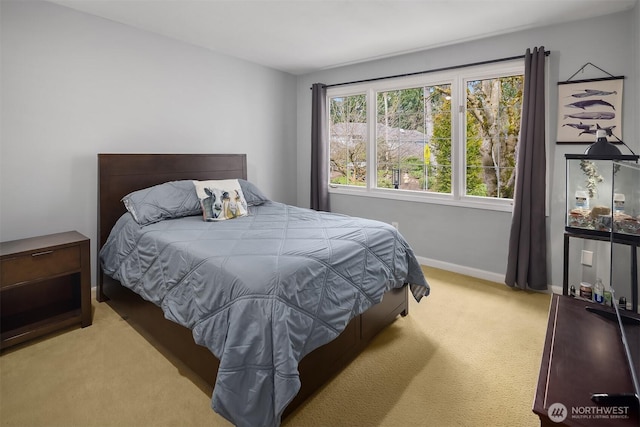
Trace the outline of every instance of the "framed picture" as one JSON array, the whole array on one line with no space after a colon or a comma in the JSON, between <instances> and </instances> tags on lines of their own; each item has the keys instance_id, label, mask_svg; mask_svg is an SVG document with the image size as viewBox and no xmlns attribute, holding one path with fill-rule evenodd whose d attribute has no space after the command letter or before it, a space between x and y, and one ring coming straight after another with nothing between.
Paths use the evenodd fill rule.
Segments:
<instances>
[{"instance_id":1,"label":"framed picture","mask_svg":"<svg viewBox=\"0 0 640 427\"><path fill-rule=\"evenodd\" d=\"M596 136L596 130L601 129L606 130L609 142L616 143L619 137L622 141L622 98L624 77L613 77L611 78L558 82L558 118L557 143L594 143Z\"/></svg>"}]
</instances>

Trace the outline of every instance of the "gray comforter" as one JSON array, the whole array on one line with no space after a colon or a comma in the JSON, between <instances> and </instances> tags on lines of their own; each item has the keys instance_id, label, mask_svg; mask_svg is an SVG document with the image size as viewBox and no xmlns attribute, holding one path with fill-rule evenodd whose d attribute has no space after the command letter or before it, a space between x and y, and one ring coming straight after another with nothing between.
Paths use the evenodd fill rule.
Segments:
<instances>
[{"instance_id":1,"label":"gray comforter","mask_svg":"<svg viewBox=\"0 0 640 427\"><path fill-rule=\"evenodd\" d=\"M350 320L381 300L385 291L409 283L417 300L430 292L422 271L409 245L393 227L381 222L298 208L274 202L268 202L260 206L250 207L250 216L219 222L205 222L198 216L168 220L140 227L127 212L120 218L100 253L103 271L164 310L165 317L191 329L196 342L210 349L221 362L212 398L212 408L237 426L278 426L283 411L299 390L298 362L308 353L338 336Z\"/></svg>"}]
</instances>

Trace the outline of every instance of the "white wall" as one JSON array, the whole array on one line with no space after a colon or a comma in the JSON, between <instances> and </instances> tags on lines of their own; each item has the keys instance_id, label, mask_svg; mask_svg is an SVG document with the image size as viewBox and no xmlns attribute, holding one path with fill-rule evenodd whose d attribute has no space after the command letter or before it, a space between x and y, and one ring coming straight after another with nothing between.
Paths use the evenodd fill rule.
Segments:
<instances>
[{"instance_id":1,"label":"white wall","mask_svg":"<svg viewBox=\"0 0 640 427\"><path fill-rule=\"evenodd\" d=\"M248 157L248 176L271 198L292 204L296 203L295 76L219 54L50 3L35 1L3 1L1 5L1 61L0 237L3 241L75 229L92 239L92 252L96 252L97 154L103 152L247 153Z\"/></svg>"},{"instance_id":2,"label":"white wall","mask_svg":"<svg viewBox=\"0 0 640 427\"><path fill-rule=\"evenodd\" d=\"M549 138L550 214L547 224L549 283L556 286L562 286L564 213L565 207L565 153L582 153L587 145L556 145L557 82L566 80L586 63L590 62L614 75L625 75L623 107L623 133L625 141L635 152L640 152L637 117L640 110L638 98L638 64L633 58L638 55L637 37L631 37L639 26L637 6L634 13L621 13L578 22L524 31L386 59L312 73L298 78L298 203L307 207L309 202L310 124L311 84L317 82L328 84L427 70L524 54L526 49L541 46L552 52L549 58ZM503 281L506 265L511 214L484 210L349 196L333 194L330 199L332 210L343 213L374 218L387 222L399 221L401 233L406 237L418 255L431 264L494 280ZM606 77L595 68L588 67L585 71L573 79Z\"/></svg>"},{"instance_id":3,"label":"white wall","mask_svg":"<svg viewBox=\"0 0 640 427\"><path fill-rule=\"evenodd\" d=\"M1 1L0 6L1 103L0 158L0 241L75 229L90 237L95 253L96 211L96 155L100 152L197 152L248 153L249 177L275 200L308 207L310 163L310 85L315 82L333 83L417 71L522 54L526 48L544 45L550 52L550 140L551 214L548 220L550 284L562 284L562 238L564 211L564 153L581 153L586 146L555 145L556 83L570 77L580 67L589 61L616 75L625 75L624 139L636 152L640 152L638 115L640 111L640 6L629 12L574 23L526 31L305 75L296 77L52 4L38 1ZM331 200L334 211L400 223L400 231L408 238L418 256L437 265L500 281L505 272L510 214L480 210L334 195ZM581 78L600 77L589 69Z\"/></svg>"}]
</instances>

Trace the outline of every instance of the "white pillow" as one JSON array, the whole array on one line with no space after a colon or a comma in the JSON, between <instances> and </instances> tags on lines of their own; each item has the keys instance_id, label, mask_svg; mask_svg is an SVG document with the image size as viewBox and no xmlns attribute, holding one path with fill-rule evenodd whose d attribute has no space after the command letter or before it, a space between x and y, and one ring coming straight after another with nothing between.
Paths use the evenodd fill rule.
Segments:
<instances>
[{"instance_id":1,"label":"white pillow","mask_svg":"<svg viewBox=\"0 0 640 427\"><path fill-rule=\"evenodd\" d=\"M203 215L203 220L208 221L218 221L242 217L248 215L247 204L238 179L229 179L227 180L219 180L193 181L197 195L200 201Z\"/></svg>"}]
</instances>

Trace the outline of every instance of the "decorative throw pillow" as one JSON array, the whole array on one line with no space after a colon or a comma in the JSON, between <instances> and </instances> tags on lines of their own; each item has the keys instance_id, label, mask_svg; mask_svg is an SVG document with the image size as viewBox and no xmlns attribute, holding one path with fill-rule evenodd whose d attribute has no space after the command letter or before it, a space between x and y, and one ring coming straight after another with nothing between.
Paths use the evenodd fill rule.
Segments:
<instances>
[{"instance_id":1,"label":"decorative throw pillow","mask_svg":"<svg viewBox=\"0 0 640 427\"><path fill-rule=\"evenodd\" d=\"M238 179L244 196L248 206L256 206L260 205L269 200L262 192L259 188L252 183L243 179Z\"/></svg>"},{"instance_id":2,"label":"decorative throw pillow","mask_svg":"<svg viewBox=\"0 0 640 427\"><path fill-rule=\"evenodd\" d=\"M229 180L192 181L195 186L196 193L200 201L204 221L218 221L236 218L248 215L247 204L240 183L236 178Z\"/></svg>"},{"instance_id":3,"label":"decorative throw pillow","mask_svg":"<svg viewBox=\"0 0 640 427\"><path fill-rule=\"evenodd\" d=\"M193 182L189 180L183 180L181 181L172 181L132 192L125 196L122 201L137 223L143 226L149 224L157 222L165 219L178 218L186 216L197 215L201 213L201 207L200 202L193 187Z\"/></svg>"}]
</instances>

